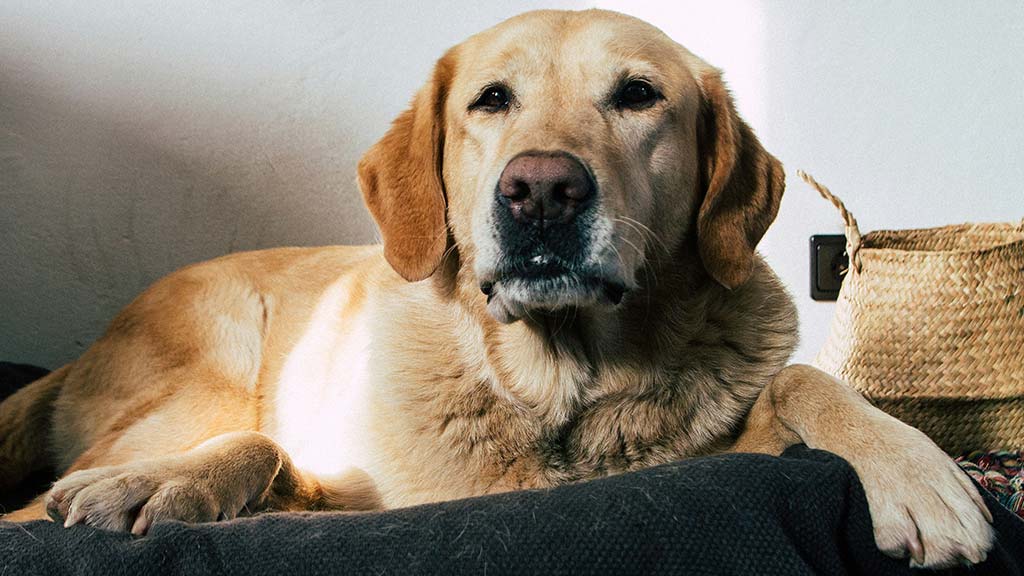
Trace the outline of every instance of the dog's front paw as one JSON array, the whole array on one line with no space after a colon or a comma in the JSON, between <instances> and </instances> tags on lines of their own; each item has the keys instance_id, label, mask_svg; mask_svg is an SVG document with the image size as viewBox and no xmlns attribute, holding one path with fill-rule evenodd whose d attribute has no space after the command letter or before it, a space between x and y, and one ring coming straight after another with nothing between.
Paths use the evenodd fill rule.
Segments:
<instances>
[{"instance_id":1,"label":"dog's front paw","mask_svg":"<svg viewBox=\"0 0 1024 576\"><path fill-rule=\"evenodd\" d=\"M131 532L138 535L145 534L154 523L164 520L179 520L189 522L203 522L235 517L245 507L247 498L241 493L233 495L213 489L209 484L158 466L127 465L86 470L73 473L55 483L47 497L47 512L52 518L68 527L79 523L110 530Z\"/></svg>"},{"instance_id":2,"label":"dog's front paw","mask_svg":"<svg viewBox=\"0 0 1024 576\"><path fill-rule=\"evenodd\" d=\"M985 560L994 540L991 514L975 486L964 472L923 433L880 412L872 427L882 441L869 453L859 450L845 456L857 471L867 496L877 545L886 554L900 558L910 557L911 565L916 567L941 568L965 562L975 564Z\"/></svg>"}]
</instances>

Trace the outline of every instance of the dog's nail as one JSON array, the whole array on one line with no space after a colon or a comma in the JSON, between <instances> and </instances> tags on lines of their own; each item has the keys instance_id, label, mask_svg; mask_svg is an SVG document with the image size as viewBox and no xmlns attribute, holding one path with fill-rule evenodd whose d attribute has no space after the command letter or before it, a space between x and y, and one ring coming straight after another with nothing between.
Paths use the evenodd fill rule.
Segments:
<instances>
[{"instance_id":1,"label":"dog's nail","mask_svg":"<svg viewBox=\"0 0 1024 576\"><path fill-rule=\"evenodd\" d=\"M491 296L494 287L493 282L485 281L480 284L480 290L484 295Z\"/></svg>"},{"instance_id":2,"label":"dog's nail","mask_svg":"<svg viewBox=\"0 0 1024 576\"><path fill-rule=\"evenodd\" d=\"M63 525L66 529L80 522L84 518L84 514L80 512L80 508L72 504L68 512L67 517Z\"/></svg>"},{"instance_id":3,"label":"dog's nail","mask_svg":"<svg viewBox=\"0 0 1024 576\"><path fill-rule=\"evenodd\" d=\"M961 565L969 566L979 564L980 564L987 559L987 554L983 552L979 552L975 551L971 552L962 551Z\"/></svg>"},{"instance_id":4,"label":"dog's nail","mask_svg":"<svg viewBox=\"0 0 1024 576\"><path fill-rule=\"evenodd\" d=\"M925 562L925 551L918 537L915 535L908 540L908 547L912 560L912 565L919 566L923 566Z\"/></svg>"},{"instance_id":5,"label":"dog's nail","mask_svg":"<svg viewBox=\"0 0 1024 576\"><path fill-rule=\"evenodd\" d=\"M145 515L146 514L140 512L133 525L131 529L131 534L138 536L144 536L148 532L149 524L148 520Z\"/></svg>"},{"instance_id":6,"label":"dog's nail","mask_svg":"<svg viewBox=\"0 0 1024 576\"><path fill-rule=\"evenodd\" d=\"M991 512L985 500L977 489L973 485L965 486L965 490L988 523L992 524L994 520ZM963 474L963 472L959 471L957 472Z\"/></svg>"}]
</instances>

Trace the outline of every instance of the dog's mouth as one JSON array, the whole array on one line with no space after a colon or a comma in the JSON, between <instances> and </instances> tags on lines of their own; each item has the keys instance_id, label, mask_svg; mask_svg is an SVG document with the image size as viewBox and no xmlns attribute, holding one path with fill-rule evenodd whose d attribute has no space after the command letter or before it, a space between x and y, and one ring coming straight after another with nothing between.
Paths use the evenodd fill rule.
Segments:
<instances>
[{"instance_id":1,"label":"dog's mouth","mask_svg":"<svg viewBox=\"0 0 1024 576\"><path fill-rule=\"evenodd\" d=\"M600 305L616 305L620 303L628 289L625 282L609 277L604 271L580 269L562 262L555 256L535 256L528 261L496 272L480 282L480 289L487 297L487 307L490 314L501 323L511 323L535 313L544 314L566 309Z\"/></svg>"}]
</instances>

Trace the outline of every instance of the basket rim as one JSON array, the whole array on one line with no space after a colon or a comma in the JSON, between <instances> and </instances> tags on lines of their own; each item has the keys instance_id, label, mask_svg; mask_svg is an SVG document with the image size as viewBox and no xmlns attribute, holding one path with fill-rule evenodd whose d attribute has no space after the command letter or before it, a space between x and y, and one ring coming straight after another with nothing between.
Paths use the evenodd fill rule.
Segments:
<instances>
[{"instance_id":1,"label":"basket rim","mask_svg":"<svg viewBox=\"0 0 1024 576\"><path fill-rule=\"evenodd\" d=\"M895 391L891 393L880 392L876 390L866 390L858 387L859 392L867 398L890 401L904 401L909 400L939 402L1024 402L1024 391L1020 390L1004 391L1000 393L996 392L966 393L960 389L943 392L934 390L923 393L913 393L902 391Z\"/></svg>"},{"instance_id":2,"label":"basket rim","mask_svg":"<svg viewBox=\"0 0 1024 576\"><path fill-rule=\"evenodd\" d=\"M986 222L984 223L965 223L953 225L919 228L897 229L878 229L864 234L860 251L862 255L873 254L877 256L888 255L918 256L925 257L970 255L978 255L1020 247L1024 248L1024 227L1013 223L999 222ZM890 247L879 247L870 245L879 235L898 235L912 233L926 233L943 232L956 233L978 229L984 229L1004 231L1008 233L1016 233L1016 237L1009 237L1003 241L981 248L960 248L941 250L932 250Z\"/></svg>"},{"instance_id":3,"label":"basket rim","mask_svg":"<svg viewBox=\"0 0 1024 576\"><path fill-rule=\"evenodd\" d=\"M1001 252L1013 252L1017 250L1024 254L1024 239L983 249L961 250L928 251L890 248L875 248L867 247L860 249L863 257L870 260L878 260L900 258L936 259L957 257L962 258L966 256L979 257Z\"/></svg>"}]
</instances>

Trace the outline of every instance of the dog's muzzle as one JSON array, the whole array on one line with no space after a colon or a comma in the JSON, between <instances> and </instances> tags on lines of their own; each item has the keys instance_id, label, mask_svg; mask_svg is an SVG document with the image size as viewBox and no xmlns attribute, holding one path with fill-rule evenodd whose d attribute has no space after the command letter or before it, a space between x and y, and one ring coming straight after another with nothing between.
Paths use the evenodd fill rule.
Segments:
<instances>
[{"instance_id":1,"label":"dog's muzzle","mask_svg":"<svg viewBox=\"0 0 1024 576\"><path fill-rule=\"evenodd\" d=\"M543 152L531 151L517 155L505 165L496 187L492 214L500 256L492 272L481 279L480 289L488 298L488 310L501 322L513 322L533 310L552 311L563 308L601 303L619 304L626 289L624 282L610 278L605 266L593 257L593 228L597 219L598 188L590 170L580 159L564 151Z\"/></svg>"}]
</instances>

